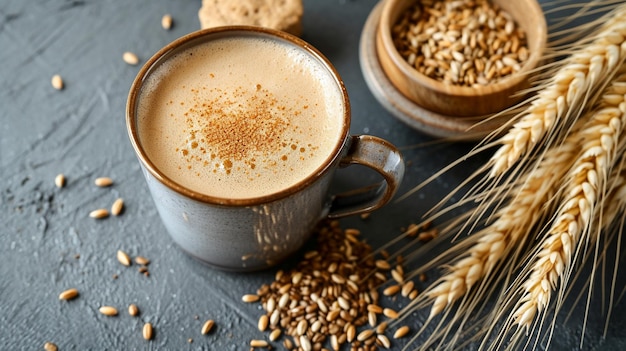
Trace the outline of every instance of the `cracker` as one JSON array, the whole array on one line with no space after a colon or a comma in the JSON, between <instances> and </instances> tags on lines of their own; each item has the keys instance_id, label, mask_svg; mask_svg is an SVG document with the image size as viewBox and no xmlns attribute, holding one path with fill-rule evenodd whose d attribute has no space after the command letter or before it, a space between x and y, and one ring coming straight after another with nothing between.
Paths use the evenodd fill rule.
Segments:
<instances>
[{"instance_id":1,"label":"cracker","mask_svg":"<svg viewBox=\"0 0 626 351\"><path fill-rule=\"evenodd\" d=\"M301 20L303 12L302 0L231 0L227 1L221 0L203 0L202 5L198 13L199 18L202 29L227 25L246 25L257 26L275 29L287 32L297 36L302 35L302 27Z\"/></svg>"}]
</instances>

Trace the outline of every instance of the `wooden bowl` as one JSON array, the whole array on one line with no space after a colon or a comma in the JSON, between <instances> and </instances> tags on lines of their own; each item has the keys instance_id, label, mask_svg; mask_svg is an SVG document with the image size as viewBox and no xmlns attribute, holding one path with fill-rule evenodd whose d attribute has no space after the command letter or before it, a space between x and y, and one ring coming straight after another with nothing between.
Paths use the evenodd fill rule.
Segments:
<instances>
[{"instance_id":1,"label":"wooden bowl","mask_svg":"<svg viewBox=\"0 0 626 351\"><path fill-rule=\"evenodd\" d=\"M393 43L391 29L402 15L418 0L384 0L378 29L376 35L376 50L381 65L385 73L394 86L405 96L419 105L433 112L460 117L489 115L503 110L524 98L519 92L529 87L529 73L540 64L547 39L547 24L542 10L537 0L490 0L512 16L518 25L526 34L529 57L519 71L488 85L470 87L447 84L422 74L406 62Z\"/></svg>"}]
</instances>

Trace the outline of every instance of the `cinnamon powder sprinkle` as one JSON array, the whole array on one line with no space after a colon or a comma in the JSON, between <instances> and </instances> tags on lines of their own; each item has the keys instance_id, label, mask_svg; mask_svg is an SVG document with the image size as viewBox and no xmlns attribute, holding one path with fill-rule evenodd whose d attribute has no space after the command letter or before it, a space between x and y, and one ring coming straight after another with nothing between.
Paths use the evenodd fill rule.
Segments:
<instances>
[{"instance_id":1,"label":"cinnamon powder sprinkle","mask_svg":"<svg viewBox=\"0 0 626 351\"><path fill-rule=\"evenodd\" d=\"M228 175L234 170L247 172L249 176L253 177L252 171L260 167L271 169L292 156L295 151L301 159L317 148L309 145L303 145L298 141L284 135L287 130L295 130L296 134L303 132L296 126L292 125L290 121L292 116L302 114L300 110L282 105L272 93L258 84L255 91L248 91L242 87L229 92L216 89L205 90L192 88L193 102L185 114L188 139L185 145L176 149L187 162L189 170L198 164L207 167L213 167L213 173L222 170ZM245 107L241 105L240 101L246 101ZM165 104L175 104L178 102L171 101Z\"/></svg>"}]
</instances>

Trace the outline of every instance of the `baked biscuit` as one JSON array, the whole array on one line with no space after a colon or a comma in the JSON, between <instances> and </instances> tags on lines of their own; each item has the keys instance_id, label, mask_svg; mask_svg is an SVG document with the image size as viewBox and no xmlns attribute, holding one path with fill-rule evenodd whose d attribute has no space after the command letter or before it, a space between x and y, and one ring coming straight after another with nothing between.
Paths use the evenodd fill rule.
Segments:
<instances>
[{"instance_id":1,"label":"baked biscuit","mask_svg":"<svg viewBox=\"0 0 626 351\"><path fill-rule=\"evenodd\" d=\"M301 20L303 12L302 0L203 0L202 5L198 13L201 26L201 29L227 25L248 25L265 27L284 31L299 36L302 34L302 27Z\"/></svg>"}]
</instances>

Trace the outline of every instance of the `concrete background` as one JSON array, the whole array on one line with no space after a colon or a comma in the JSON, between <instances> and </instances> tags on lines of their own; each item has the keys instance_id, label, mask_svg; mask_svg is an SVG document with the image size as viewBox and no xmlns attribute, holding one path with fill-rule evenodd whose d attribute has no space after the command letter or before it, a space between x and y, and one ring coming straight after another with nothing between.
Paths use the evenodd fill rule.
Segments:
<instances>
[{"instance_id":1,"label":"concrete background","mask_svg":"<svg viewBox=\"0 0 626 351\"><path fill-rule=\"evenodd\" d=\"M247 350L249 339L268 337L257 330L258 305L242 304L241 295L253 292L262 284L272 282L276 269L294 267L292 260L262 273L238 274L215 271L188 257L175 247L160 222L127 137L124 114L127 92L139 66L128 66L121 59L123 51L133 51L143 61L167 43L200 27L197 16L200 0L142 0L124 1L102 0L46 1L0 0L0 350L41 350L46 340L56 343L61 350ZM359 66L358 49L361 30L377 0L305 0L304 37L332 61L345 81L351 99L353 115L352 134L373 134L389 140L401 147L409 166L401 195L469 150L474 144L440 142L404 126L379 105L366 86ZM353 217L342 221L342 226L361 228L366 239L376 248L396 236L471 172L482 161L480 157L447 174L407 200L387 206L366 221ZM602 338L604 307L601 298L594 298L583 350L626 350L626 302L617 303L606 339ZM584 309L577 307L569 320L564 312L556 327L552 350L578 350ZM118 249L151 259L149 278L137 273L137 265L125 269L114 257ZM122 216L96 221L86 215L95 208L108 207L118 197L124 197L127 206ZM60 292L70 287L78 287L81 297L69 303L57 300ZM102 305L118 306L122 314L114 319L100 315L97 308ZM152 322L156 335L150 343L141 338L142 322ZM337 188L353 186L355 170L339 174ZM54 91L49 82L54 73L62 75L66 85L64 91ZM116 182L110 188L96 188L92 181L99 176L109 176ZM205 319L215 319L218 328L205 337L199 331ZM160 20L164 13L172 14L175 24L171 31L161 29ZM136 303L142 312L139 318L130 318L125 311L129 303ZM55 188L54 176L64 172L68 182L64 189ZM427 310L412 314L416 326L427 317ZM360 173L364 183L375 179L374 175ZM390 307L402 307L398 301L385 300ZM623 274L618 283L618 293L624 286ZM401 343L395 343L394 350L401 350Z\"/></svg>"}]
</instances>

